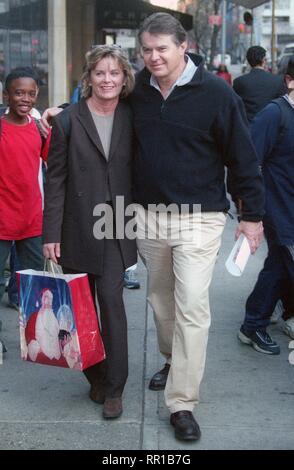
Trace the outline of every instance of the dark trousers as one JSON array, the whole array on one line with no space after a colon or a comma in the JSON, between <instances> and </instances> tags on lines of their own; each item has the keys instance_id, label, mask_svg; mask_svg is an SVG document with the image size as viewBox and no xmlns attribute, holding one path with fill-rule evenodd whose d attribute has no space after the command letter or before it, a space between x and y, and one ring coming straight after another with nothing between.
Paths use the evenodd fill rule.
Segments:
<instances>
[{"instance_id":1,"label":"dark trousers","mask_svg":"<svg viewBox=\"0 0 294 470\"><path fill-rule=\"evenodd\" d=\"M283 299L284 303L289 302L288 295L293 296L294 284L294 261L287 247L275 244L269 232L267 236L269 251L263 267L260 273L256 284L246 303L246 312L244 322L244 327L246 331L251 332L257 329L266 329L270 322L270 318L275 308L276 304L279 299Z\"/></svg>"},{"instance_id":2,"label":"dark trousers","mask_svg":"<svg viewBox=\"0 0 294 470\"><path fill-rule=\"evenodd\" d=\"M18 259L22 269L26 269L43 270L44 266L44 260L42 252L42 237L33 237L29 238L15 241L15 246ZM5 289L5 284L4 271L6 262L11 250L14 241L0 240L0 301Z\"/></svg>"},{"instance_id":3,"label":"dark trousers","mask_svg":"<svg viewBox=\"0 0 294 470\"><path fill-rule=\"evenodd\" d=\"M128 374L127 322L123 300L123 283L124 267L120 249L117 240L104 240L104 251L103 272L103 276L95 276L89 273L89 279L93 297L95 303L95 292L96 290L100 314L102 339L104 344L106 355L106 360L83 371L91 384L95 384L102 385L108 398L116 398L122 395ZM63 271L69 273L78 272L71 269L64 268Z\"/></svg>"},{"instance_id":4,"label":"dark trousers","mask_svg":"<svg viewBox=\"0 0 294 470\"><path fill-rule=\"evenodd\" d=\"M289 280L287 280L284 285L283 287L283 291L281 295L281 300L283 305L284 311L282 317L285 320L294 317L294 293L293 284L294 283Z\"/></svg>"},{"instance_id":5,"label":"dark trousers","mask_svg":"<svg viewBox=\"0 0 294 470\"><path fill-rule=\"evenodd\" d=\"M17 271L21 270L21 265L20 265L16 251L15 243L13 243L10 253L10 278L9 283L7 288L8 298L9 303L15 304L18 305L18 290L16 272Z\"/></svg>"}]
</instances>

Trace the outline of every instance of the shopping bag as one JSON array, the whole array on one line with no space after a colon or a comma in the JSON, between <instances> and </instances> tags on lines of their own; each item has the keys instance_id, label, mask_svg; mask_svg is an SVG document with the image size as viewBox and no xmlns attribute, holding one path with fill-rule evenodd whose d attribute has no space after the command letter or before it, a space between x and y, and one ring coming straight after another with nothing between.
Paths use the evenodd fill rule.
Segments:
<instances>
[{"instance_id":1,"label":"shopping bag","mask_svg":"<svg viewBox=\"0 0 294 470\"><path fill-rule=\"evenodd\" d=\"M83 370L105 359L105 353L99 329L97 316L91 293L87 274L80 274L70 275L49 273L44 271L25 270L17 272L19 292L20 337L21 347L21 356L23 360L44 364Z\"/></svg>"}]
</instances>

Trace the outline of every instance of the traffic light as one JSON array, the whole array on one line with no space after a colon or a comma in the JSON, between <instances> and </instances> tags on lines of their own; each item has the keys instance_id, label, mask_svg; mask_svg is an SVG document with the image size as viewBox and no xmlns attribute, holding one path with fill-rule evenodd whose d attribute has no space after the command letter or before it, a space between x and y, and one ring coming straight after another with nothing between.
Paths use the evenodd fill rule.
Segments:
<instances>
[{"instance_id":1,"label":"traffic light","mask_svg":"<svg viewBox=\"0 0 294 470\"><path fill-rule=\"evenodd\" d=\"M251 13L247 11L246 11L243 16L245 24L249 26L252 26L253 22L253 17Z\"/></svg>"},{"instance_id":2,"label":"traffic light","mask_svg":"<svg viewBox=\"0 0 294 470\"><path fill-rule=\"evenodd\" d=\"M238 29L240 33L244 33L245 31L245 24L243 23L239 23L238 28Z\"/></svg>"}]
</instances>

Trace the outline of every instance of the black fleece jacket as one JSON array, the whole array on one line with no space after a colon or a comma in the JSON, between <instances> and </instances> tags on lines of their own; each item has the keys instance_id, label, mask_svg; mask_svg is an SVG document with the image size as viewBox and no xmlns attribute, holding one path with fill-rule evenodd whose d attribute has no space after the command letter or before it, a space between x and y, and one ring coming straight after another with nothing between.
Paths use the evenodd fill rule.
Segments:
<instances>
[{"instance_id":1,"label":"black fleece jacket","mask_svg":"<svg viewBox=\"0 0 294 470\"><path fill-rule=\"evenodd\" d=\"M134 123L136 139L135 151L135 201L147 208L149 204L189 204L191 212L194 204L201 204L202 212L227 211L230 206L226 196L225 182L225 166L229 167L243 205L242 219L249 221L260 221L264 212L264 192L256 155L251 139L242 101L223 80L206 71L203 66L203 59L199 56L189 54L198 68L191 82L175 89L165 101L160 92L150 85L150 73L145 69L138 74L135 89L130 98L134 116Z\"/></svg>"}]
</instances>

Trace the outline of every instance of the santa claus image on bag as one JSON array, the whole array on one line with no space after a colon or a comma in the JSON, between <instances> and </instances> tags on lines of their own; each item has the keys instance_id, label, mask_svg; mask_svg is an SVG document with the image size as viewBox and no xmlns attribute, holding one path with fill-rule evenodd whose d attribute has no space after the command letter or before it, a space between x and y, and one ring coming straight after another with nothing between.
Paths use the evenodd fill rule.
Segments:
<instances>
[{"instance_id":1,"label":"santa claus image on bag","mask_svg":"<svg viewBox=\"0 0 294 470\"><path fill-rule=\"evenodd\" d=\"M53 293L48 289L44 289L41 293L41 305L39 310L31 315L26 326L25 332L25 336L28 347L28 359L34 362L63 366L64 367L68 367L64 358L61 352L59 337L60 326L52 308L53 302Z\"/></svg>"}]
</instances>

